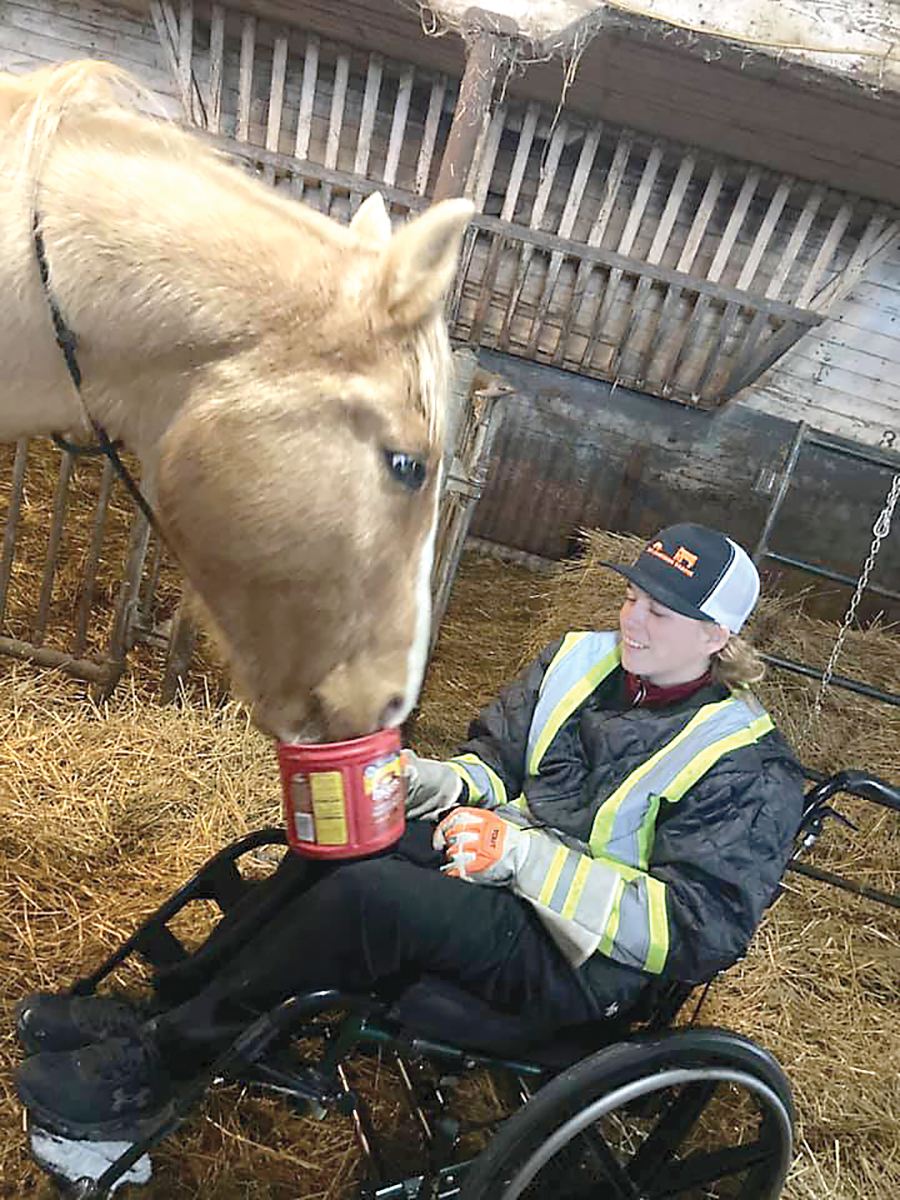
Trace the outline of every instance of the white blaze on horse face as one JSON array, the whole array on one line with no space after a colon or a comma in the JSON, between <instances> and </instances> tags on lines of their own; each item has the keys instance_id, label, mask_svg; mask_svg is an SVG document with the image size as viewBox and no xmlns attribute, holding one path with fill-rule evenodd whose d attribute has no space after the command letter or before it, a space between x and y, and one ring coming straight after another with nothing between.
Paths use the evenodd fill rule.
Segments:
<instances>
[{"instance_id":1,"label":"white blaze on horse face","mask_svg":"<svg viewBox=\"0 0 900 1200\"><path fill-rule=\"evenodd\" d=\"M405 705L405 710L392 720L391 724L400 724L409 714L417 700L424 676L430 641L432 617L432 597L431 582L439 512L436 498L434 515L429 534L422 548L419 566L416 596L417 609L416 614L415 636L410 650ZM440 494L440 468L436 494Z\"/></svg>"}]
</instances>

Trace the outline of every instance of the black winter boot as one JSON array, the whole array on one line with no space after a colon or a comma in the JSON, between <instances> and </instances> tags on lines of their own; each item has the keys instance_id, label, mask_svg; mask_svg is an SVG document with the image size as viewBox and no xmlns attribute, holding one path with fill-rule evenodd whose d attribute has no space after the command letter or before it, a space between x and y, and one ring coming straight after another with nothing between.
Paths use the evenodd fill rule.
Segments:
<instances>
[{"instance_id":1,"label":"black winter boot","mask_svg":"<svg viewBox=\"0 0 900 1200\"><path fill-rule=\"evenodd\" d=\"M114 1038L69 1052L45 1052L26 1059L14 1073L20 1100L41 1126L70 1138L89 1140L136 1140L149 1134L172 1109L174 1089L153 1042L147 1037Z\"/></svg>"}]
</instances>

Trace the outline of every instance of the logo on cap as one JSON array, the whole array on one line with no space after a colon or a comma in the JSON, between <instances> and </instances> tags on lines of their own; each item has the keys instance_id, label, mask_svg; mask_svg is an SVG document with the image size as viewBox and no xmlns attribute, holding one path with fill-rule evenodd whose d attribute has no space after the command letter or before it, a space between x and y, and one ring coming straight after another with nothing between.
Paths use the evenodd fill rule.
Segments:
<instances>
[{"instance_id":1,"label":"logo on cap","mask_svg":"<svg viewBox=\"0 0 900 1200\"><path fill-rule=\"evenodd\" d=\"M650 554L680 571L689 578L693 578L698 560L698 556L687 549L683 546L679 546L674 555L669 555L665 550L662 541L657 540L649 545L645 551Z\"/></svg>"}]
</instances>

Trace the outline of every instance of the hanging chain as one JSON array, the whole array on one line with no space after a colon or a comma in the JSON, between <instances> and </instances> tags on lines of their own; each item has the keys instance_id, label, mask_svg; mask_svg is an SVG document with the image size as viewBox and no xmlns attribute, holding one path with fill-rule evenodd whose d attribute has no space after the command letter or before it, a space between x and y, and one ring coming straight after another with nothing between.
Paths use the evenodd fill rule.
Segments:
<instances>
[{"instance_id":1,"label":"hanging chain","mask_svg":"<svg viewBox=\"0 0 900 1200\"><path fill-rule=\"evenodd\" d=\"M824 671L820 687L816 696L810 719L810 728L819 717L824 696L834 674L836 665L846 637L855 618L857 609L867 586L883 541L890 533L892 519L900 494L900 474L896 474L893 479L884 507L873 527L873 538L868 556L859 575L856 588Z\"/></svg>"}]
</instances>

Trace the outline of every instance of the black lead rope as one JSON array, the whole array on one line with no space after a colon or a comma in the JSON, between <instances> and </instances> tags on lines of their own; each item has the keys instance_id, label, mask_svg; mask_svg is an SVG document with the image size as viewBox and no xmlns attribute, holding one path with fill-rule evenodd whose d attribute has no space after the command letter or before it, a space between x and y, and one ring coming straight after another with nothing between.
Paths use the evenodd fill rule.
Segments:
<instances>
[{"instance_id":1,"label":"black lead rope","mask_svg":"<svg viewBox=\"0 0 900 1200\"><path fill-rule=\"evenodd\" d=\"M85 407L97 444L85 446L70 442L57 433L52 434L53 441L61 449L78 456L106 456L136 505L157 535L165 541L158 519L119 455L120 441L112 441L102 426L88 414ZM38 213L35 209L33 221L33 238L40 279L51 314L56 341L63 355L69 375L78 394L81 399L82 374L77 358L77 339L63 317L50 286L49 267Z\"/></svg>"}]
</instances>

